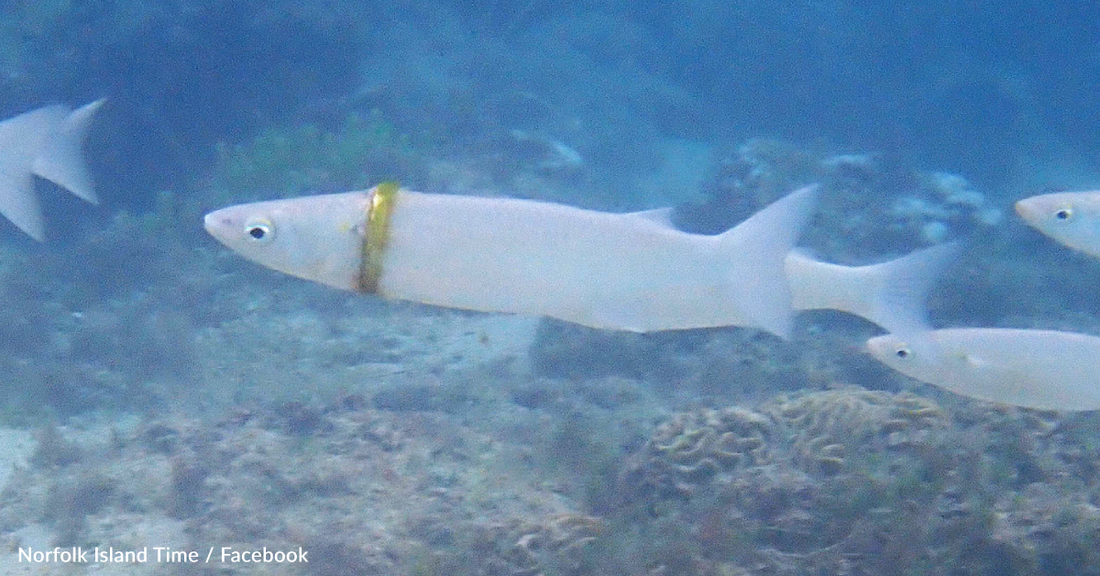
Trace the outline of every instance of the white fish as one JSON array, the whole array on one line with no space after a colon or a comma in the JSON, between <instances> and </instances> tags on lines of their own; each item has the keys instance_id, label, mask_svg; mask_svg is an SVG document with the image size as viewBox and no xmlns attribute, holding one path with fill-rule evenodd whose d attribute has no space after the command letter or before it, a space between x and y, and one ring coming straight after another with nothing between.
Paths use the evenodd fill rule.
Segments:
<instances>
[{"instance_id":1,"label":"white fish","mask_svg":"<svg viewBox=\"0 0 1100 576\"><path fill-rule=\"evenodd\" d=\"M731 230L713 237L682 232L667 223L668 209L616 215L538 201L419 193L385 183L370 190L237 205L213 212L205 216L205 228L218 240L251 261L286 273L339 288L442 306L482 311L542 315L593 327L641 332L735 325L758 327L786 338L792 328L791 295L784 270L784 260L812 212L817 187L804 187L767 207Z\"/></svg>"},{"instance_id":2,"label":"white fish","mask_svg":"<svg viewBox=\"0 0 1100 576\"><path fill-rule=\"evenodd\" d=\"M669 209L614 215L534 201L423 194L394 188L381 192L375 190L232 206L206 215L205 228L217 239L250 260L286 273L340 288L444 306L486 311L544 315L595 327L644 332L730 325L759 327L787 337L792 314L801 309L830 308L860 315L896 333L927 330L922 301L929 286L958 251L955 244L929 248L892 261L868 266L848 267L818 262L790 249L813 204L814 188L805 188L766 208L725 234L705 236L676 231L668 221Z\"/></svg>"},{"instance_id":3,"label":"white fish","mask_svg":"<svg viewBox=\"0 0 1100 576\"><path fill-rule=\"evenodd\" d=\"M89 202L96 203L97 199L84 167L81 155L81 147L91 118L104 101L101 99L70 112L69 108L59 105L46 106L0 122L0 213L23 231L38 241L44 240L45 236L42 214L34 189L33 174L50 180Z\"/></svg>"},{"instance_id":4,"label":"white fish","mask_svg":"<svg viewBox=\"0 0 1100 576\"><path fill-rule=\"evenodd\" d=\"M862 317L895 334L911 334L931 330L923 303L932 285L961 252L960 242L950 242L917 251L890 261L864 266L844 266L815 260L798 250L793 251L786 257L786 272L792 292L792 306L795 310L828 309L839 310Z\"/></svg>"},{"instance_id":5,"label":"white fish","mask_svg":"<svg viewBox=\"0 0 1100 576\"><path fill-rule=\"evenodd\" d=\"M1018 201L1015 206L1017 213L1027 224L1053 239L1067 246L1100 259L1100 191L1082 191L1053 193L1034 196Z\"/></svg>"},{"instance_id":6,"label":"white fish","mask_svg":"<svg viewBox=\"0 0 1100 576\"><path fill-rule=\"evenodd\" d=\"M1100 410L1100 337L1060 331L988 328L957 328L937 330L907 338L896 335L884 335L868 339L867 348L874 357L894 369L908 376L958 394L982 400L1029 408L1065 411Z\"/></svg>"}]
</instances>

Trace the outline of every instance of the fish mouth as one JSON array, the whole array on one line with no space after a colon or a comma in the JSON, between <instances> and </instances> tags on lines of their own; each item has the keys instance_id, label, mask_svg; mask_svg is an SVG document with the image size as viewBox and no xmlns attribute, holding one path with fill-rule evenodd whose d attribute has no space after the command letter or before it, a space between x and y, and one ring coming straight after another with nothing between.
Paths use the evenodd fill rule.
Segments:
<instances>
[{"instance_id":1,"label":"fish mouth","mask_svg":"<svg viewBox=\"0 0 1100 576\"><path fill-rule=\"evenodd\" d=\"M1026 221L1031 221L1034 217L1035 212L1032 206L1024 200L1019 200L1014 205L1015 211L1020 217Z\"/></svg>"},{"instance_id":2,"label":"fish mouth","mask_svg":"<svg viewBox=\"0 0 1100 576\"><path fill-rule=\"evenodd\" d=\"M222 210L216 210L205 215L203 221L203 226L207 233L225 245L228 235L226 231L229 229L229 221L221 214Z\"/></svg>"},{"instance_id":3,"label":"fish mouth","mask_svg":"<svg viewBox=\"0 0 1100 576\"><path fill-rule=\"evenodd\" d=\"M204 217L203 224L204 229L210 234L216 236L215 232L216 224L215 213L207 213Z\"/></svg>"}]
</instances>

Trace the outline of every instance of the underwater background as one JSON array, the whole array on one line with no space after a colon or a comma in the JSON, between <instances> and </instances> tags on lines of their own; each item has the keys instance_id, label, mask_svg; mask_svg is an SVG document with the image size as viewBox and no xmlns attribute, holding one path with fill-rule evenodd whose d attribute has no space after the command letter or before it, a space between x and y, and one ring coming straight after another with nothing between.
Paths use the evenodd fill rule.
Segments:
<instances>
[{"instance_id":1,"label":"underwater background","mask_svg":"<svg viewBox=\"0 0 1100 576\"><path fill-rule=\"evenodd\" d=\"M1008 408L958 397L893 373L860 350L876 326L837 312L802 313L792 341L735 327L642 335L594 330L548 320L458 312L337 292L251 265L215 243L200 227L204 212L240 202L364 188L390 178L418 191L526 197L615 212L676 205L675 222L684 229L717 234L802 183L822 183L821 207L800 242L828 262L877 262L953 238L968 238L966 253L934 289L928 303L935 326L1041 327L1100 334L1100 263L1048 241L1011 216L1012 201L1043 192L1100 185L1100 4L1065 1L922 1L508 1L0 0L0 118L55 101L76 105L106 96L84 148L102 203L92 208L39 181L50 241L40 245L0 223L0 481L0 574L642 575L1100 575L1100 416ZM212 548L310 550L309 563L19 563L19 547L206 550Z\"/></svg>"}]
</instances>

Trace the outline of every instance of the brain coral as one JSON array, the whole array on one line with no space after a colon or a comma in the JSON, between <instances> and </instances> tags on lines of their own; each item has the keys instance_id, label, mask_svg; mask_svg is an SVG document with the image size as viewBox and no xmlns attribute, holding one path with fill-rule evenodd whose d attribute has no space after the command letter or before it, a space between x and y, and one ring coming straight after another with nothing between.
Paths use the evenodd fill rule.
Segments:
<instances>
[{"instance_id":1,"label":"brain coral","mask_svg":"<svg viewBox=\"0 0 1100 576\"><path fill-rule=\"evenodd\" d=\"M528 573L539 574L543 572L540 567L547 563L568 566L574 570L579 566L585 548L597 539L602 531L602 526L598 518L582 515L571 514L553 518L521 536L511 550L523 568L515 574ZM547 562L546 555L554 555L552 561Z\"/></svg>"},{"instance_id":2,"label":"brain coral","mask_svg":"<svg viewBox=\"0 0 1100 576\"><path fill-rule=\"evenodd\" d=\"M905 449L921 443L933 429L944 429L948 424L945 414L934 401L908 393L894 393L845 388L841 389L779 396L761 407L761 412L782 423L792 444L795 461L810 472L834 474L842 470L847 460L856 454Z\"/></svg>"},{"instance_id":3,"label":"brain coral","mask_svg":"<svg viewBox=\"0 0 1100 576\"><path fill-rule=\"evenodd\" d=\"M708 409L679 413L660 425L645 447L642 464L630 472L642 474L641 483L648 488L690 494L696 484L707 481L718 472L731 470L743 465L760 465L769 461L768 442L775 424L769 417L754 411L737 407L718 409Z\"/></svg>"},{"instance_id":4,"label":"brain coral","mask_svg":"<svg viewBox=\"0 0 1100 576\"><path fill-rule=\"evenodd\" d=\"M625 472L624 481L631 490L688 496L710 483L721 473L780 462L789 462L811 474L829 476L845 471L855 456L862 462L911 449L925 444L933 431L945 429L948 425L947 417L934 401L907 393L893 393L849 388L778 396L754 410L740 407L706 408L677 413L658 426L633 466Z\"/></svg>"}]
</instances>

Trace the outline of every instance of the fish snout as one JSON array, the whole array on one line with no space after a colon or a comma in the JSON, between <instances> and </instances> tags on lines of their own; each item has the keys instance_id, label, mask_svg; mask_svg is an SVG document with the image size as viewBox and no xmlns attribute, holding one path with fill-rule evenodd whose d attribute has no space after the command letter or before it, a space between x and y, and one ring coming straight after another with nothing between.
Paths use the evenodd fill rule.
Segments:
<instances>
[{"instance_id":1,"label":"fish snout","mask_svg":"<svg viewBox=\"0 0 1100 576\"><path fill-rule=\"evenodd\" d=\"M212 235L216 235L216 230L223 228L225 224L224 219L220 219L217 214L217 212L212 212L205 215L203 225L205 230Z\"/></svg>"},{"instance_id":2,"label":"fish snout","mask_svg":"<svg viewBox=\"0 0 1100 576\"><path fill-rule=\"evenodd\" d=\"M1014 206L1015 210L1019 217L1028 222L1034 222L1037 214L1037 209L1032 202L1029 202L1027 198L1016 202Z\"/></svg>"},{"instance_id":3,"label":"fish snout","mask_svg":"<svg viewBox=\"0 0 1100 576\"><path fill-rule=\"evenodd\" d=\"M234 217L223 209L221 210L216 210L205 215L203 223L204 229L212 236L219 241L224 243L229 239L230 231L236 229Z\"/></svg>"}]
</instances>

